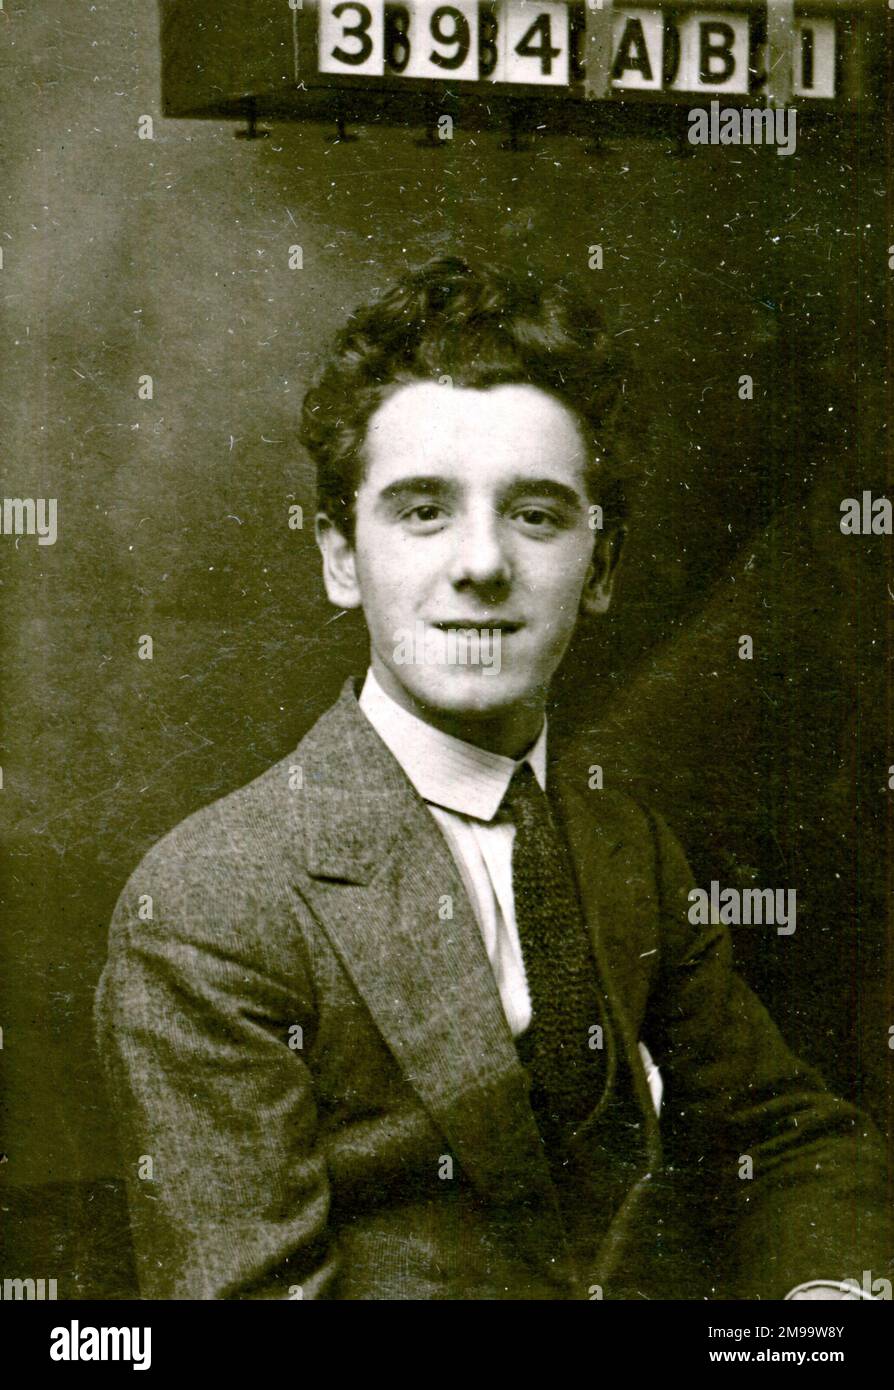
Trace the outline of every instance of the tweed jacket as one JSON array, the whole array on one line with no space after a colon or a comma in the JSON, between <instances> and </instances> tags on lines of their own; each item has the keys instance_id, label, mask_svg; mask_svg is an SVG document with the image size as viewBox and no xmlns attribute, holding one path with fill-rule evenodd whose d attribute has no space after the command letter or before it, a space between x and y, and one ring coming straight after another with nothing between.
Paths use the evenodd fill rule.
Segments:
<instances>
[{"instance_id":1,"label":"tweed jacket","mask_svg":"<svg viewBox=\"0 0 894 1390\"><path fill-rule=\"evenodd\" d=\"M733 971L728 930L689 924L687 894L693 882L682 851L662 821L629 799L552 768L598 970L603 1012L603 1081L557 1193L528 1101L528 1086L463 882L436 821L359 709L350 683L291 755L248 785L186 819L147 853L118 900L96 1006L97 1036L118 1121L141 1292L155 1298L481 1299L780 1298L805 1279L888 1274L891 1248L881 1143L862 1113L832 1096L818 1075L791 1053L761 1004ZM665 1079L663 1110L657 1117L637 1045L644 1040Z\"/></svg>"}]
</instances>

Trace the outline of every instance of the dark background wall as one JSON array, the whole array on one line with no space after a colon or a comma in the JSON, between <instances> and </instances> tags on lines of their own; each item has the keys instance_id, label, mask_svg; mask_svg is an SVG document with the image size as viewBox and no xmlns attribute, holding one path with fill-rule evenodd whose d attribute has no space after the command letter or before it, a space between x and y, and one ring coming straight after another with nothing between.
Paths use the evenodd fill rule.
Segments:
<instances>
[{"instance_id":1,"label":"dark background wall","mask_svg":"<svg viewBox=\"0 0 894 1390\"><path fill-rule=\"evenodd\" d=\"M302 394L348 310L436 253L507 257L538 275L575 271L601 296L636 368L635 425L645 475L616 612L579 638L555 693L582 774L592 761L660 806L684 840L700 882L797 888L799 925L793 938L745 927L734 934L739 966L773 1010L787 1038L884 1126L890 1126L891 904L891 538L840 536L840 499L888 486L889 245L894 239L881 119L800 129L797 155L724 147L677 159L669 136L617 133L600 157L576 138L539 132L521 152L501 149L499 133L466 131L434 151L417 145L418 129L371 128L355 143L333 143L322 126L276 125L269 140L235 141L231 126L160 118L157 17L151 4L49 1L35 10L6 0L5 186L2 495L58 498L61 527L55 547L2 535L4 854L3 1100L4 1274L58 1275L61 1294L122 1288L115 1136L92 1045L91 1009L112 908L123 882L149 844L196 807L248 780L291 747L366 660L361 624L327 608L310 531L288 529L289 503L313 510L312 473L294 438ZM739 634L754 636L755 661L737 659ZM604 270L587 271L590 244L604 245ZM740 373L754 375L754 401L737 398ZM141 115L155 117L155 140L136 138ZM140 635L152 634L155 660L137 659ZM154 399L137 399L139 375L152 374ZM288 269L289 246L303 246L304 270Z\"/></svg>"}]
</instances>

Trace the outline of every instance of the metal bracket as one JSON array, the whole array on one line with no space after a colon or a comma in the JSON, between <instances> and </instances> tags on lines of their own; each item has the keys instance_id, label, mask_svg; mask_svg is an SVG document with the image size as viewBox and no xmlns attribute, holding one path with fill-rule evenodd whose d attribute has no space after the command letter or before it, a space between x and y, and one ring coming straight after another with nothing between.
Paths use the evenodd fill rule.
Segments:
<instances>
[{"instance_id":1,"label":"metal bracket","mask_svg":"<svg viewBox=\"0 0 894 1390\"><path fill-rule=\"evenodd\" d=\"M767 0L767 54L766 61L768 78L766 98L768 106L781 107L791 104L793 92L794 68L794 0Z\"/></svg>"},{"instance_id":2,"label":"metal bracket","mask_svg":"<svg viewBox=\"0 0 894 1390\"><path fill-rule=\"evenodd\" d=\"M586 0L585 52L584 57L586 74L585 85L585 98L590 99L607 99L611 94L612 42L614 0Z\"/></svg>"}]
</instances>

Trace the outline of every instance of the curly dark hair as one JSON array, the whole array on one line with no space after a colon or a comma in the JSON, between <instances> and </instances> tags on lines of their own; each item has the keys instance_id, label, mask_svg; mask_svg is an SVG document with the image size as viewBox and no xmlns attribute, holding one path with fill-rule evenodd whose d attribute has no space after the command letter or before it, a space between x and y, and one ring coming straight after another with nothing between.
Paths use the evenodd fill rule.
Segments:
<instances>
[{"instance_id":1,"label":"curly dark hair","mask_svg":"<svg viewBox=\"0 0 894 1390\"><path fill-rule=\"evenodd\" d=\"M551 394L575 412L590 450L587 485L592 499L603 507L606 529L619 525L627 515L627 488L632 472L618 423L625 387L624 366L610 341L599 310L568 278L544 286L491 263L474 269L458 257L443 257L431 261L396 284L379 301L357 308L337 335L330 359L304 398L299 437L317 466L318 508L353 542L355 497L363 476L366 425L377 408L402 384L448 377L455 386L481 388L505 384L531 384Z\"/></svg>"}]
</instances>

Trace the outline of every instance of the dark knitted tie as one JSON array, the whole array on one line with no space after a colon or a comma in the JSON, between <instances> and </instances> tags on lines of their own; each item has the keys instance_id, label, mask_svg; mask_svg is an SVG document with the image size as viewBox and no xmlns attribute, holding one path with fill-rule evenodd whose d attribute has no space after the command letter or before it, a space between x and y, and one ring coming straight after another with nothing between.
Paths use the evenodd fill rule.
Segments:
<instances>
[{"instance_id":1,"label":"dark knitted tie","mask_svg":"<svg viewBox=\"0 0 894 1390\"><path fill-rule=\"evenodd\" d=\"M527 762L516 769L500 810L500 819L509 819L516 827L512 855L512 873L515 913L532 1007L532 1026L517 1042L520 1058L528 1065L531 1082L531 1104L550 1158L558 1160L574 1126L592 1110L601 1095L602 1051L591 1046L593 1025L602 1023L596 973L589 938L577 895L572 864L564 838L556 824L547 798Z\"/></svg>"}]
</instances>

